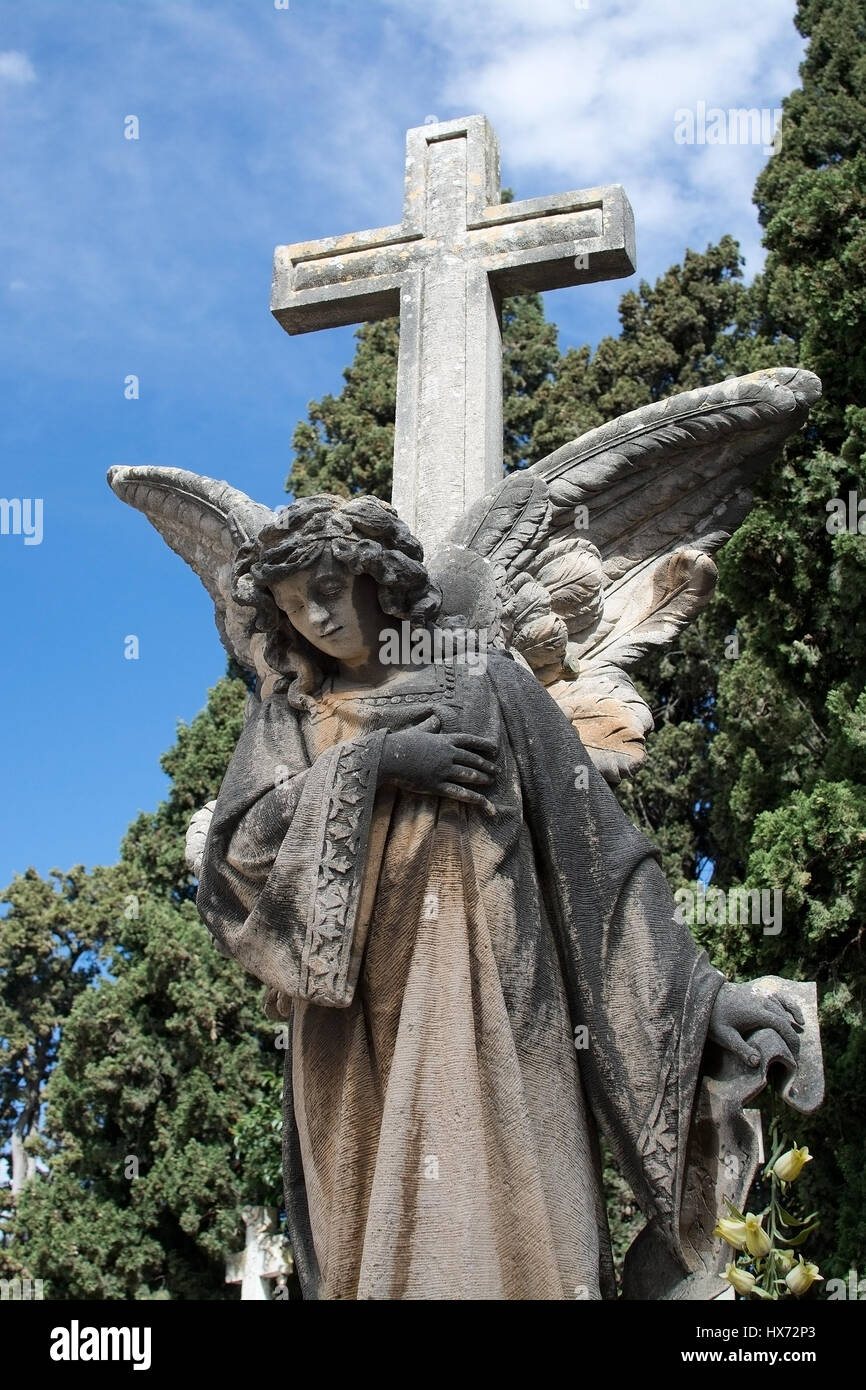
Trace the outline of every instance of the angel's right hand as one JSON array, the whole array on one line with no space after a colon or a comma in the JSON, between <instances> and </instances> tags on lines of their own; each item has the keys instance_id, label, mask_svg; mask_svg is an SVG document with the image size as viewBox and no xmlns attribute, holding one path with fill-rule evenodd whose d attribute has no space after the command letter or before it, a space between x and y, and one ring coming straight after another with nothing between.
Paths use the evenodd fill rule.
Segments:
<instances>
[{"instance_id":1,"label":"angel's right hand","mask_svg":"<svg viewBox=\"0 0 866 1390\"><path fill-rule=\"evenodd\" d=\"M413 791L442 796L479 807L493 817L497 808L476 787L490 785L495 775L496 741L478 735L440 732L441 724L436 715L432 715L416 727L388 734L383 742L378 778L382 782L389 781Z\"/></svg>"}]
</instances>

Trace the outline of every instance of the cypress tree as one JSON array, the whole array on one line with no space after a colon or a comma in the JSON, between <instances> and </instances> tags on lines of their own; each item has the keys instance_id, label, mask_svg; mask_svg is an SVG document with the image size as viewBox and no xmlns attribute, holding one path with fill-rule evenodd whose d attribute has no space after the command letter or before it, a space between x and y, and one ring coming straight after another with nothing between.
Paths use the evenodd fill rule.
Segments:
<instances>
[{"instance_id":1,"label":"cypress tree","mask_svg":"<svg viewBox=\"0 0 866 1390\"><path fill-rule=\"evenodd\" d=\"M816 1157L804 1179L808 1199L824 1217L815 1245L831 1272L843 1277L862 1260L866 1227L866 1046L862 926L866 913L866 588L866 527L849 508L850 495L866 498L866 445L863 409L866 355L866 0L801 0L795 23L809 42L798 89L784 102L781 145L759 177L754 193L769 255L733 337L735 370L748 370L774 356L797 361L821 375L825 394L806 430L788 442L782 461L764 481L749 519L720 555L720 601L729 608L723 626L736 628L741 656L721 665L710 761L709 825L718 880L723 888L733 884L783 891L783 922L779 935L730 926L707 934L717 963L745 976L771 972L818 980L828 1099L816 1116L795 1126Z\"/></svg>"},{"instance_id":2,"label":"cypress tree","mask_svg":"<svg viewBox=\"0 0 866 1390\"><path fill-rule=\"evenodd\" d=\"M0 1224L0 1276L42 1278L47 1297L93 1299L238 1298L239 1290L224 1286L226 1253L243 1245L238 1211L245 1202L281 1205L278 1093L281 1067L280 1034L263 1018L260 985L217 951L191 902L193 884L183 861L183 836L191 812L215 795L241 727L246 688L241 680L225 679L211 693L207 709L180 733L162 764L174 780L169 797L153 816L140 816L129 832L120 865L86 874L82 868L46 883L30 870L5 893L13 908L0 925L0 1035L10 1042L1 1055L5 1128L25 1126L30 1178L9 1202Z\"/></svg>"}]
</instances>

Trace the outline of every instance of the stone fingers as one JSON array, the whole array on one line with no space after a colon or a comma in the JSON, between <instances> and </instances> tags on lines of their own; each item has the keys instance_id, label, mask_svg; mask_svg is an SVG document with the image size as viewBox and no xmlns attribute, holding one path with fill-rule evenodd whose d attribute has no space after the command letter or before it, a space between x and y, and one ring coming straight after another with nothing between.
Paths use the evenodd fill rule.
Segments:
<instances>
[{"instance_id":1,"label":"stone fingers","mask_svg":"<svg viewBox=\"0 0 866 1390\"><path fill-rule=\"evenodd\" d=\"M763 1001L764 1007L760 1025L769 1027L779 1034L788 1047L795 1055L798 1051L800 1043L798 1031L792 1018L781 1001L772 998L768 998Z\"/></svg>"},{"instance_id":2,"label":"stone fingers","mask_svg":"<svg viewBox=\"0 0 866 1390\"><path fill-rule=\"evenodd\" d=\"M469 804L479 806L487 815L492 817L496 815L496 807L483 795L457 783L443 782L434 789L440 795Z\"/></svg>"},{"instance_id":3,"label":"stone fingers","mask_svg":"<svg viewBox=\"0 0 866 1390\"><path fill-rule=\"evenodd\" d=\"M456 734L451 736L451 741L456 748L478 754L490 759L494 759L498 751L498 741L480 735L468 734Z\"/></svg>"},{"instance_id":4,"label":"stone fingers","mask_svg":"<svg viewBox=\"0 0 866 1390\"><path fill-rule=\"evenodd\" d=\"M495 763L481 755L465 750L459 749L455 751L454 760L456 764L481 771L490 777L494 776L496 770Z\"/></svg>"},{"instance_id":5,"label":"stone fingers","mask_svg":"<svg viewBox=\"0 0 866 1390\"><path fill-rule=\"evenodd\" d=\"M715 1039L722 1047L736 1056L751 1068L757 1067L761 1057L754 1049L739 1033L735 1028L729 1025L722 1025L716 1032Z\"/></svg>"}]
</instances>

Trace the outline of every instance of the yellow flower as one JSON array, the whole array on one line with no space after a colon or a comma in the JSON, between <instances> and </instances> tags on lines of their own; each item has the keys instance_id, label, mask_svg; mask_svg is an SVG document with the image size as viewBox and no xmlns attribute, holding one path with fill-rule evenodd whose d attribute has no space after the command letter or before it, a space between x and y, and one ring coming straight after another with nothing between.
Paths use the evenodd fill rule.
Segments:
<instances>
[{"instance_id":1,"label":"yellow flower","mask_svg":"<svg viewBox=\"0 0 866 1390\"><path fill-rule=\"evenodd\" d=\"M816 1265L811 1263L805 1263L801 1254L798 1262L785 1277L785 1282L793 1294L798 1297L805 1293L811 1286L813 1282L823 1280Z\"/></svg>"},{"instance_id":2,"label":"yellow flower","mask_svg":"<svg viewBox=\"0 0 866 1390\"><path fill-rule=\"evenodd\" d=\"M747 1227L746 1222L727 1218L719 1218L713 1232L714 1236L719 1237L726 1241L729 1245L738 1250L742 1250L746 1244Z\"/></svg>"},{"instance_id":3,"label":"yellow flower","mask_svg":"<svg viewBox=\"0 0 866 1390\"><path fill-rule=\"evenodd\" d=\"M793 1182L799 1175L807 1162L812 1161L812 1157L809 1153L808 1147L798 1148L796 1147L782 1155L775 1164L773 1170L777 1178L784 1182Z\"/></svg>"},{"instance_id":4,"label":"yellow flower","mask_svg":"<svg viewBox=\"0 0 866 1390\"><path fill-rule=\"evenodd\" d=\"M746 1235L745 1242L748 1251L754 1258L761 1258L767 1255L771 1248L771 1241L762 1227L761 1218L749 1212L745 1218Z\"/></svg>"},{"instance_id":5,"label":"yellow flower","mask_svg":"<svg viewBox=\"0 0 866 1390\"><path fill-rule=\"evenodd\" d=\"M792 1250L788 1249L786 1250L776 1250L776 1256L777 1264L783 1273L791 1269L795 1263L795 1256Z\"/></svg>"},{"instance_id":6,"label":"yellow flower","mask_svg":"<svg viewBox=\"0 0 866 1390\"><path fill-rule=\"evenodd\" d=\"M731 1285L738 1293L745 1294L752 1293L756 1280L755 1275L746 1270L738 1268L733 1264L729 1263L720 1277Z\"/></svg>"}]
</instances>

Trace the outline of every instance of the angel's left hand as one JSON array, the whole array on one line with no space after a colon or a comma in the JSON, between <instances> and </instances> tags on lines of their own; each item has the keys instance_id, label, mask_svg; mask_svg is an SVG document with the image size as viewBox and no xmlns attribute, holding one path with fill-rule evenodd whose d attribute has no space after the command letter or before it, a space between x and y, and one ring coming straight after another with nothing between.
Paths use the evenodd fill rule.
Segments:
<instances>
[{"instance_id":1,"label":"angel's left hand","mask_svg":"<svg viewBox=\"0 0 866 1390\"><path fill-rule=\"evenodd\" d=\"M709 1038L741 1059L747 1065L753 1068L759 1066L760 1056L745 1036L763 1028L772 1029L779 1035L795 1060L799 1052L799 1036L804 1026L803 1015L798 1005L792 1001L783 1001L780 997L761 994L750 985L725 983L719 991L710 1019Z\"/></svg>"}]
</instances>

